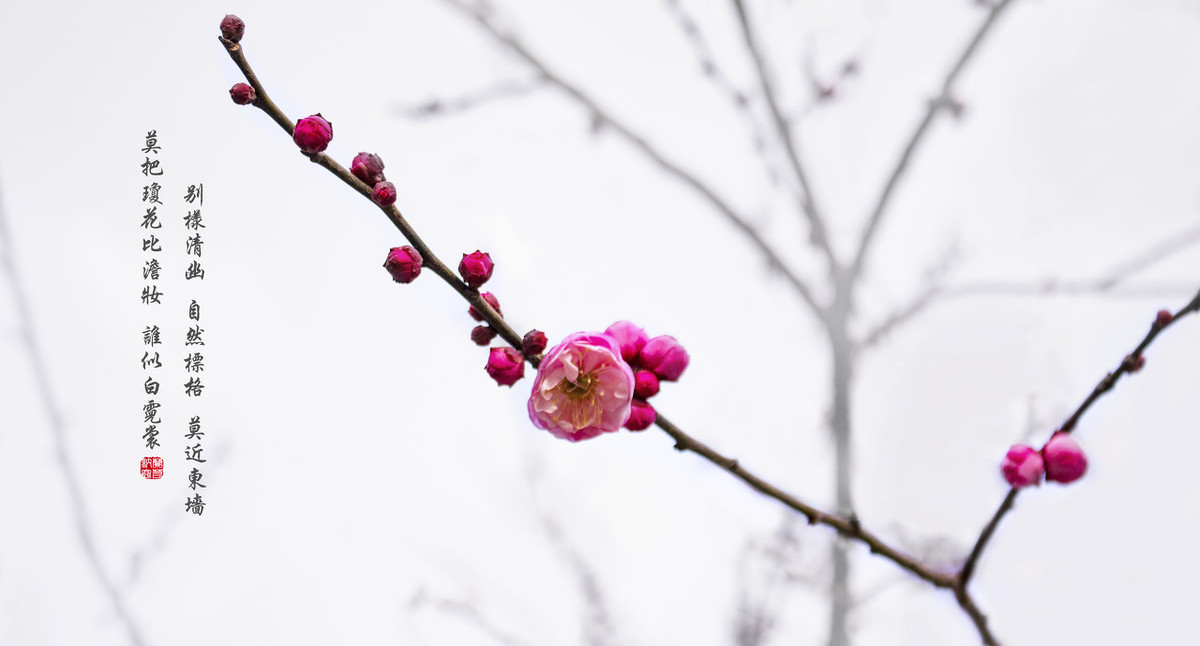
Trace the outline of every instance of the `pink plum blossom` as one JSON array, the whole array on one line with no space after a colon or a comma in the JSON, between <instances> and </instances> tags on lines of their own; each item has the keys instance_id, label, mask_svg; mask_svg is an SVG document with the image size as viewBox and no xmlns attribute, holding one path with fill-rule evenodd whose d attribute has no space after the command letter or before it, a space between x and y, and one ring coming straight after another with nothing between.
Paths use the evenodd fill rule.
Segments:
<instances>
[{"instance_id":1,"label":"pink plum blossom","mask_svg":"<svg viewBox=\"0 0 1200 646\"><path fill-rule=\"evenodd\" d=\"M629 418L624 424L625 428L631 431L640 431L646 429L656 421L657 415L656 411L652 405L643 400L635 398L632 403L631 412Z\"/></svg>"},{"instance_id":2,"label":"pink plum blossom","mask_svg":"<svg viewBox=\"0 0 1200 646\"><path fill-rule=\"evenodd\" d=\"M485 367L486 372L500 385L510 387L524 376L524 358L519 351L511 347L495 347L490 350L488 362Z\"/></svg>"},{"instance_id":3,"label":"pink plum blossom","mask_svg":"<svg viewBox=\"0 0 1200 646\"><path fill-rule=\"evenodd\" d=\"M676 381L688 366L690 358L686 350L673 336L663 335L650 339L641 350L639 358L642 367L650 370L662 380L667 381Z\"/></svg>"},{"instance_id":4,"label":"pink plum blossom","mask_svg":"<svg viewBox=\"0 0 1200 646\"><path fill-rule=\"evenodd\" d=\"M605 333L613 337L620 344L621 354L625 361L633 364L639 353L646 344L649 338L644 329L629 321L618 321L607 328Z\"/></svg>"},{"instance_id":5,"label":"pink plum blossom","mask_svg":"<svg viewBox=\"0 0 1200 646\"><path fill-rule=\"evenodd\" d=\"M1027 445L1015 445L1010 448L1001 464L1001 472L1007 482L1014 488L1020 488L1040 483L1044 471L1044 460L1038 451Z\"/></svg>"},{"instance_id":6,"label":"pink plum blossom","mask_svg":"<svg viewBox=\"0 0 1200 646\"><path fill-rule=\"evenodd\" d=\"M574 442L617 431L630 416L634 384L633 369L622 359L620 343L609 334L594 332L578 332L570 335L549 351L539 365L528 404L528 411L533 424L559 438Z\"/></svg>"},{"instance_id":7,"label":"pink plum blossom","mask_svg":"<svg viewBox=\"0 0 1200 646\"><path fill-rule=\"evenodd\" d=\"M299 120L294 129L293 140L305 154L314 154L326 150L332 138L332 125L318 113Z\"/></svg>"},{"instance_id":8,"label":"pink plum blossom","mask_svg":"<svg viewBox=\"0 0 1200 646\"><path fill-rule=\"evenodd\" d=\"M1072 482L1083 476L1088 466L1088 461L1081 447L1070 434L1060 431L1054 434L1043 448L1042 453L1046 468L1046 480L1065 484Z\"/></svg>"}]
</instances>

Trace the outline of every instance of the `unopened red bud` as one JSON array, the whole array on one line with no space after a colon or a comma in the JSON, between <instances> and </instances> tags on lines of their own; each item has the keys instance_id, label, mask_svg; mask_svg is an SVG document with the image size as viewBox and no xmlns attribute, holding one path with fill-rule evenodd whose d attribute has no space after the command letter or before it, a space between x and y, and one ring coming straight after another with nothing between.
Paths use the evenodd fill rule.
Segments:
<instances>
[{"instance_id":1,"label":"unopened red bud","mask_svg":"<svg viewBox=\"0 0 1200 646\"><path fill-rule=\"evenodd\" d=\"M229 14L224 17L220 24L220 30L224 38L234 43L238 43L244 35L245 24L240 18L233 14Z\"/></svg>"},{"instance_id":2,"label":"unopened red bud","mask_svg":"<svg viewBox=\"0 0 1200 646\"><path fill-rule=\"evenodd\" d=\"M1070 483L1082 477L1087 470L1088 462L1085 454L1080 446L1070 434L1059 431L1055 433L1042 449L1042 456L1044 460L1047 480L1062 483Z\"/></svg>"},{"instance_id":3,"label":"unopened red bud","mask_svg":"<svg viewBox=\"0 0 1200 646\"><path fill-rule=\"evenodd\" d=\"M374 186L384 180L383 171L384 165L380 157L371 153L362 152L355 156L352 161L350 169L352 174L369 186Z\"/></svg>"},{"instance_id":4,"label":"unopened red bud","mask_svg":"<svg viewBox=\"0 0 1200 646\"><path fill-rule=\"evenodd\" d=\"M524 358L520 352L513 348L508 346L491 349L485 370L498 384L510 387L523 377L524 369Z\"/></svg>"},{"instance_id":5,"label":"unopened red bud","mask_svg":"<svg viewBox=\"0 0 1200 646\"><path fill-rule=\"evenodd\" d=\"M498 300L491 292L483 292L480 295L483 300L495 310L498 315L503 316ZM476 321L483 321L484 319L483 315L473 305L468 308L469 315Z\"/></svg>"},{"instance_id":6,"label":"unopened red bud","mask_svg":"<svg viewBox=\"0 0 1200 646\"><path fill-rule=\"evenodd\" d=\"M677 380L688 366L690 358L687 352L675 338L667 335L663 335L651 339L646 343L639 356L642 367L651 370L662 380L671 381Z\"/></svg>"},{"instance_id":7,"label":"unopened red bud","mask_svg":"<svg viewBox=\"0 0 1200 646\"><path fill-rule=\"evenodd\" d=\"M1173 321L1174 315L1169 311L1164 309L1157 312L1155 322L1156 327L1164 327Z\"/></svg>"},{"instance_id":8,"label":"unopened red bud","mask_svg":"<svg viewBox=\"0 0 1200 646\"><path fill-rule=\"evenodd\" d=\"M1027 445L1015 445L1009 449L1001 465L1002 474L1007 482L1014 488L1020 488L1040 483L1045 468L1044 461L1038 451Z\"/></svg>"},{"instance_id":9,"label":"unopened red bud","mask_svg":"<svg viewBox=\"0 0 1200 646\"><path fill-rule=\"evenodd\" d=\"M523 337L522 344L522 353L527 357L532 357L541 354L545 349L548 343L548 339L544 333L536 329L530 331Z\"/></svg>"},{"instance_id":10,"label":"unopened red bud","mask_svg":"<svg viewBox=\"0 0 1200 646\"><path fill-rule=\"evenodd\" d=\"M642 328L627 320L615 322L604 331L616 340L620 346L622 358L628 363L633 365L638 355L649 340L648 334Z\"/></svg>"},{"instance_id":11,"label":"unopened red bud","mask_svg":"<svg viewBox=\"0 0 1200 646\"><path fill-rule=\"evenodd\" d=\"M394 204L397 198L397 193L395 187L391 182L384 181L376 184L373 189L372 196L373 201L379 206L385 208Z\"/></svg>"},{"instance_id":12,"label":"unopened red bud","mask_svg":"<svg viewBox=\"0 0 1200 646\"><path fill-rule=\"evenodd\" d=\"M658 377L651 371L643 369L638 369L635 374L635 386L634 391L635 397L645 400L655 395L659 392L660 385Z\"/></svg>"},{"instance_id":13,"label":"unopened red bud","mask_svg":"<svg viewBox=\"0 0 1200 646\"><path fill-rule=\"evenodd\" d=\"M403 283L410 283L420 274L423 260L418 251L412 247L407 245L391 249L385 262L384 266L396 282Z\"/></svg>"},{"instance_id":14,"label":"unopened red bud","mask_svg":"<svg viewBox=\"0 0 1200 646\"><path fill-rule=\"evenodd\" d=\"M253 103L257 99L256 92L252 86L244 83L237 83L230 90L230 95L233 102L239 105L245 105Z\"/></svg>"},{"instance_id":15,"label":"unopened red bud","mask_svg":"<svg viewBox=\"0 0 1200 646\"><path fill-rule=\"evenodd\" d=\"M318 113L302 119L296 124L293 135L294 142L300 147L301 151L307 154L313 154L325 151L332 138L332 125Z\"/></svg>"},{"instance_id":16,"label":"unopened red bud","mask_svg":"<svg viewBox=\"0 0 1200 646\"><path fill-rule=\"evenodd\" d=\"M497 336L497 331L486 325L480 325L473 328L470 335L473 342L480 346L486 346Z\"/></svg>"},{"instance_id":17,"label":"unopened red bud","mask_svg":"<svg viewBox=\"0 0 1200 646\"><path fill-rule=\"evenodd\" d=\"M654 423L657 417L656 411L652 405L642 400L634 398L632 402L630 415L623 426L627 429L633 431L640 431L646 429Z\"/></svg>"},{"instance_id":18,"label":"unopened red bud","mask_svg":"<svg viewBox=\"0 0 1200 646\"><path fill-rule=\"evenodd\" d=\"M472 287L477 288L486 282L492 275L494 264L489 255L478 250L470 254L464 254L459 266L458 271L468 285Z\"/></svg>"}]
</instances>

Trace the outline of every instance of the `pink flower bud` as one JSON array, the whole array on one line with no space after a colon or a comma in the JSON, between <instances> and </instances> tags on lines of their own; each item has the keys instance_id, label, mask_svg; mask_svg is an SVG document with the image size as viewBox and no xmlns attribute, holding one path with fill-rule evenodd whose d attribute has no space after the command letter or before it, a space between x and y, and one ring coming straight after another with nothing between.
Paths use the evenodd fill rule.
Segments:
<instances>
[{"instance_id":1,"label":"pink flower bud","mask_svg":"<svg viewBox=\"0 0 1200 646\"><path fill-rule=\"evenodd\" d=\"M245 24L240 18L233 14L229 14L224 17L220 24L220 30L224 38L235 43L239 43L244 34Z\"/></svg>"},{"instance_id":2,"label":"pink flower bud","mask_svg":"<svg viewBox=\"0 0 1200 646\"><path fill-rule=\"evenodd\" d=\"M352 161L350 169L352 174L369 186L374 186L378 183L384 180L383 173L384 165L380 157L374 154L364 152L360 152Z\"/></svg>"},{"instance_id":3,"label":"pink flower bud","mask_svg":"<svg viewBox=\"0 0 1200 646\"><path fill-rule=\"evenodd\" d=\"M420 274L423 260L418 251L412 247L407 245L391 249L385 262L384 266L396 282L403 283L410 283Z\"/></svg>"},{"instance_id":4,"label":"pink flower bud","mask_svg":"<svg viewBox=\"0 0 1200 646\"><path fill-rule=\"evenodd\" d=\"M638 369L635 374L635 385L634 389L635 397L644 400L653 396L659 392L660 385L658 377L651 371L643 369Z\"/></svg>"},{"instance_id":5,"label":"pink flower bud","mask_svg":"<svg viewBox=\"0 0 1200 646\"><path fill-rule=\"evenodd\" d=\"M1083 476L1087 469L1087 459L1081 447L1070 434L1059 431L1054 434L1042 449L1042 454L1045 464L1047 480L1063 483L1070 483Z\"/></svg>"},{"instance_id":6,"label":"pink flower bud","mask_svg":"<svg viewBox=\"0 0 1200 646\"><path fill-rule=\"evenodd\" d=\"M609 326L605 332L617 340L621 347L622 358L627 362L633 364L635 360L649 339L647 333L640 327L629 321L619 321Z\"/></svg>"},{"instance_id":7,"label":"pink flower bud","mask_svg":"<svg viewBox=\"0 0 1200 646\"><path fill-rule=\"evenodd\" d=\"M332 125L318 113L302 119L297 123L294 131L293 140L305 154L313 154L325 151L332 138Z\"/></svg>"},{"instance_id":8,"label":"pink flower bud","mask_svg":"<svg viewBox=\"0 0 1200 646\"><path fill-rule=\"evenodd\" d=\"M503 316L498 300L491 292L484 292L480 295L483 300L495 310L498 315ZM476 321L483 321L484 319L483 315L472 305L468 310L469 315Z\"/></svg>"},{"instance_id":9,"label":"pink flower bud","mask_svg":"<svg viewBox=\"0 0 1200 646\"><path fill-rule=\"evenodd\" d=\"M1027 445L1015 445L1010 448L1001 464L1001 471L1006 481L1015 489L1038 484L1043 476L1045 466L1043 459L1038 451Z\"/></svg>"},{"instance_id":10,"label":"pink flower bud","mask_svg":"<svg viewBox=\"0 0 1200 646\"><path fill-rule=\"evenodd\" d=\"M629 366L621 357L619 344L608 334L581 332L569 335L559 344L549 350L539 365L527 407L532 423L537 427L548 431L556 437L574 442L617 431L629 419L633 392L633 374Z\"/></svg>"},{"instance_id":11,"label":"pink flower bud","mask_svg":"<svg viewBox=\"0 0 1200 646\"><path fill-rule=\"evenodd\" d=\"M233 102L239 105L245 105L253 103L257 99L256 92L252 86L244 83L237 83L230 90L230 95Z\"/></svg>"},{"instance_id":12,"label":"pink flower bud","mask_svg":"<svg viewBox=\"0 0 1200 646\"><path fill-rule=\"evenodd\" d=\"M375 184L372 194L373 201L379 206L385 208L395 203L397 198L397 192L392 182L383 181Z\"/></svg>"},{"instance_id":13,"label":"pink flower bud","mask_svg":"<svg viewBox=\"0 0 1200 646\"><path fill-rule=\"evenodd\" d=\"M529 331L523 338L522 343L522 353L527 357L532 357L541 354L546 348L548 341L546 335L537 329Z\"/></svg>"},{"instance_id":14,"label":"pink flower bud","mask_svg":"<svg viewBox=\"0 0 1200 646\"><path fill-rule=\"evenodd\" d=\"M671 381L677 380L688 366L690 358L687 352L675 338L667 335L662 335L649 340L640 353L640 361L642 366L652 371L662 380Z\"/></svg>"},{"instance_id":15,"label":"pink flower bud","mask_svg":"<svg viewBox=\"0 0 1200 646\"><path fill-rule=\"evenodd\" d=\"M491 349L486 367L487 373L496 381L498 385L511 386L524 376L524 358L519 351L511 347L506 346Z\"/></svg>"},{"instance_id":16,"label":"pink flower bud","mask_svg":"<svg viewBox=\"0 0 1200 646\"><path fill-rule=\"evenodd\" d=\"M489 254L477 250L470 254L463 254L463 258L458 268L460 274L469 286L477 288L486 282L491 277L494 266Z\"/></svg>"},{"instance_id":17,"label":"pink flower bud","mask_svg":"<svg viewBox=\"0 0 1200 646\"><path fill-rule=\"evenodd\" d=\"M1157 312L1155 322L1155 326L1161 328L1169 324L1173 321L1174 315L1169 311L1164 309Z\"/></svg>"},{"instance_id":18,"label":"pink flower bud","mask_svg":"<svg viewBox=\"0 0 1200 646\"><path fill-rule=\"evenodd\" d=\"M653 406L647 402L635 398L632 402L630 415L623 426L630 431L640 431L645 429L652 425L657 418L657 413Z\"/></svg>"},{"instance_id":19,"label":"pink flower bud","mask_svg":"<svg viewBox=\"0 0 1200 646\"><path fill-rule=\"evenodd\" d=\"M1126 356L1126 362L1128 365L1128 372L1133 373L1139 372L1144 367L1146 360L1144 355L1139 355L1135 357L1131 356Z\"/></svg>"},{"instance_id":20,"label":"pink flower bud","mask_svg":"<svg viewBox=\"0 0 1200 646\"><path fill-rule=\"evenodd\" d=\"M473 342L480 346L486 346L497 336L497 331L486 325L480 325L473 328L470 335Z\"/></svg>"}]
</instances>

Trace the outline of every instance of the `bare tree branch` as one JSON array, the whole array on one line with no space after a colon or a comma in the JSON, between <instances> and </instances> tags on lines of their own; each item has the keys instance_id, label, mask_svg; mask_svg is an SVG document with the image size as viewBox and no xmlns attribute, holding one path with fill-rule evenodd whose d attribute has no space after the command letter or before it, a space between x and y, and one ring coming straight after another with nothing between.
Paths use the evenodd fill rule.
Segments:
<instances>
[{"instance_id":1,"label":"bare tree branch","mask_svg":"<svg viewBox=\"0 0 1200 646\"><path fill-rule=\"evenodd\" d=\"M831 272L837 270L840 266L833 250L823 218L817 206L811 184L796 147L790 125L782 113L770 81L770 77L753 28L750 23L742 0L733 0L747 48L753 60L763 94L794 175L802 190L801 209L808 219L810 227L810 241L823 252L827 259Z\"/></svg>"},{"instance_id":2,"label":"bare tree branch","mask_svg":"<svg viewBox=\"0 0 1200 646\"><path fill-rule=\"evenodd\" d=\"M543 87L544 83L540 78L525 81L511 80L499 82L478 90L449 99L434 99L415 105L398 105L393 109L398 115L411 119L417 119L461 113L493 103L499 100L526 96Z\"/></svg>"},{"instance_id":3,"label":"bare tree branch","mask_svg":"<svg viewBox=\"0 0 1200 646\"><path fill-rule=\"evenodd\" d=\"M563 92L618 134L668 174L698 194L729 221L738 230L766 257L772 269L779 271L794 290L821 320L825 321L824 309L817 301L810 287L790 269L760 234L730 204L720 197L705 182L666 157L644 139L600 107L598 103L576 86L549 69L545 63L513 36L503 32L491 22L485 10L460 0L443 0L476 21L492 39L501 44L535 70L550 84Z\"/></svg>"},{"instance_id":4,"label":"bare tree branch","mask_svg":"<svg viewBox=\"0 0 1200 646\"><path fill-rule=\"evenodd\" d=\"M1050 278L1040 281L978 281L955 286L941 285L941 270L931 274L929 282L910 302L888 316L864 335L858 345L858 349L874 346L886 336L914 318L936 302L954 298L978 296L1101 296L1115 298L1134 298L1177 297L1191 292L1194 286L1186 283L1158 283L1128 286L1122 285L1135 275L1200 242L1200 226L1193 226L1158 243L1115 265L1098 279L1072 281Z\"/></svg>"},{"instance_id":5,"label":"bare tree branch","mask_svg":"<svg viewBox=\"0 0 1200 646\"><path fill-rule=\"evenodd\" d=\"M409 605L410 611L418 610L423 606L428 605L444 613L458 617L474 627L503 646L528 646L529 643L507 633L498 627L475 605L469 602L450 599L427 597L423 589L418 591Z\"/></svg>"},{"instance_id":6,"label":"bare tree branch","mask_svg":"<svg viewBox=\"0 0 1200 646\"><path fill-rule=\"evenodd\" d=\"M20 336L29 354L34 384L48 420L57 463L61 469L68 496L70 514L90 569L112 605L118 618L125 628L130 642L136 646L143 646L147 643L142 636L142 630L129 611L123 596L101 562L93 536L81 485L69 452L62 412L53 394L44 355L33 329L33 320L26 293L18 271L13 252L15 248L4 209L0 207L0 259L13 294Z\"/></svg>"},{"instance_id":7,"label":"bare tree branch","mask_svg":"<svg viewBox=\"0 0 1200 646\"><path fill-rule=\"evenodd\" d=\"M900 157L887 180L867 223L851 266L849 279L852 284L859 279L865 265L868 252L895 190L914 153L924 138L935 118L943 108L952 108L954 104L953 91L954 85L963 70L978 50L980 45L996 23L1001 14L1012 4L1012 0L1000 0L991 6L987 16L949 72L937 97L930 102L924 116L912 134Z\"/></svg>"}]
</instances>

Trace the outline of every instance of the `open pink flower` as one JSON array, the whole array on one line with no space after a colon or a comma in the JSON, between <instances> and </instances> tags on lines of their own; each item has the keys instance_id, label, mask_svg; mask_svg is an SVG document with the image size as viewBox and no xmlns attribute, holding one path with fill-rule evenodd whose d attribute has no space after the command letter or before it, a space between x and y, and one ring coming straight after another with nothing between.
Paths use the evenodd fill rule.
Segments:
<instances>
[{"instance_id":1,"label":"open pink flower","mask_svg":"<svg viewBox=\"0 0 1200 646\"><path fill-rule=\"evenodd\" d=\"M630 416L634 385L633 371L622 358L620 344L608 334L592 332L578 332L570 335L548 352L538 368L527 410L533 424L557 437L571 441L588 439L603 433L617 431Z\"/></svg>"}]
</instances>

